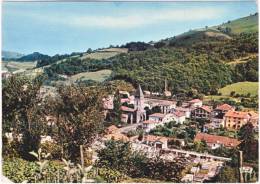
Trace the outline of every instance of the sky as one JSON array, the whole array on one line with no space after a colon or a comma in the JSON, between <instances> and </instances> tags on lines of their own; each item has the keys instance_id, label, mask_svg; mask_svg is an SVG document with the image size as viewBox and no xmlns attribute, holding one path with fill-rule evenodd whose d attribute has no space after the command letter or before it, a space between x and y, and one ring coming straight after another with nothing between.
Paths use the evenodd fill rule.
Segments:
<instances>
[{"instance_id":1,"label":"sky","mask_svg":"<svg viewBox=\"0 0 260 184\"><path fill-rule=\"evenodd\" d=\"M90 48L94 49L106 47L110 45L121 45L133 41L142 41L147 42L152 41L156 41L177 35L192 29L202 28L206 26L218 25L224 22L246 16L257 12L257 6L255 1L248 2L4 2L2 8L2 50L18 52L24 54L29 54L33 52L39 52L50 55L61 54L76 52L82 52Z\"/></svg>"}]
</instances>

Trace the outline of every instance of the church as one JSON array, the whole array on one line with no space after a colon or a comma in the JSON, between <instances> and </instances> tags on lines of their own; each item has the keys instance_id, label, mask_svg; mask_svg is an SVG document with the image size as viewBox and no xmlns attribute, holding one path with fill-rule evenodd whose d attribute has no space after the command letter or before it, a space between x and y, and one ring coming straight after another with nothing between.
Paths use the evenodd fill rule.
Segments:
<instances>
[{"instance_id":1,"label":"church","mask_svg":"<svg viewBox=\"0 0 260 184\"><path fill-rule=\"evenodd\" d=\"M145 107L144 104L145 101L143 92L140 85L139 85L134 95L134 108L132 108L125 106L121 106L122 114L121 121L125 123L133 124L134 123L138 123L142 122L146 120L146 112L144 108Z\"/></svg>"}]
</instances>

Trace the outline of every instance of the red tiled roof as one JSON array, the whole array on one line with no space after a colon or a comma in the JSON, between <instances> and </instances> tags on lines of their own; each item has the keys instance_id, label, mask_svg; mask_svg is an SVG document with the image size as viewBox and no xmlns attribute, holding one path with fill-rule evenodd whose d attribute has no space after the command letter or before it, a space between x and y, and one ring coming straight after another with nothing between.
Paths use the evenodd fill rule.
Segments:
<instances>
[{"instance_id":1,"label":"red tiled roof","mask_svg":"<svg viewBox=\"0 0 260 184\"><path fill-rule=\"evenodd\" d=\"M176 111L187 112L188 112L192 110L190 108L178 107L174 109L178 110Z\"/></svg>"},{"instance_id":2,"label":"red tiled roof","mask_svg":"<svg viewBox=\"0 0 260 184\"><path fill-rule=\"evenodd\" d=\"M180 117L185 116L185 113L180 111L176 111L172 113L177 117Z\"/></svg>"},{"instance_id":3,"label":"red tiled roof","mask_svg":"<svg viewBox=\"0 0 260 184\"><path fill-rule=\"evenodd\" d=\"M202 109L208 112L211 112L212 110L213 109L209 106L205 106L205 105L199 108L203 108Z\"/></svg>"},{"instance_id":4,"label":"red tiled roof","mask_svg":"<svg viewBox=\"0 0 260 184\"><path fill-rule=\"evenodd\" d=\"M225 117L231 117L238 118L242 118L246 119L249 118L248 112L236 111L228 111L225 115Z\"/></svg>"},{"instance_id":5,"label":"red tiled roof","mask_svg":"<svg viewBox=\"0 0 260 184\"><path fill-rule=\"evenodd\" d=\"M217 107L216 109L218 110L225 111L233 110L233 107L227 104L223 104L218 106Z\"/></svg>"},{"instance_id":6,"label":"red tiled roof","mask_svg":"<svg viewBox=\"0 0 260 184\"><path fill-rule=\"evenodd\" d=\"M159 103L159 105L162 105L169 106L177 103L173 101L164 100L160 100Z\"/></svg>"},{"instance_id":7,"label":"red tiled roof","mask_svg":"<svg viewBox=\"0 0 260 184\"><path fill-rule=\"evenodd\" d=\"M150 116L155 117L164 118L165 116L165 114L161 113L155 113L150 115L149 114L149 118Z\"/></svg>"},{"instance_id":8,"label":"red tiled roof","mask_svg":"<svg viewBox=\"0 0 260 184\"><path fill-rule=\"evenodd\" d=\"M134 112L135 110L131 108L125 106L121 106L121 110L123 111L130 112Z\"/></svg>"},{"instance_id":9,"label":"red tiled roof","mask_svg":"<svg viewBox=\"0 0 260 184\"><path fill-rule=\"evenodd\" d=\"M189 103L197 103L202 101L199 99L192 99L194 100L190 100Z\"/></svg>"},{"instance_id":10,"label":"red tiled roof","mask_svg":"<svg viewBox=\"0 0 260 184\"><path fill-rule=\"evenodd\" d=\"M152 120L151 120L147 120L142 123L147 124L152 124L157 122Z\"/></svg>"},{"instance_id":11,"label":"red tiled roof","mask_svg":"<svg viewBox=\"0 0 260 184\"><path fill-rule=\"evenodd\" d=\"M197 133L194 139L194 141L201 141L203 140L207 142L208 143L219 143L224 145L228 147L235 147L239 145L240 143L241 142L236 139L223 136L209 135L211 134L201 133Z\"/></svg>"}]
</instances>

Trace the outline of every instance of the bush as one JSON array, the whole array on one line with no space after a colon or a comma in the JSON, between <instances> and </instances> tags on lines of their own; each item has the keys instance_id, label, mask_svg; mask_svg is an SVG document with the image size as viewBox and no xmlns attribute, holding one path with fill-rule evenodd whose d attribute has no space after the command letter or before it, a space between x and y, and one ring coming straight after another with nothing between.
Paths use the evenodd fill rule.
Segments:
<instances>
[{"instance_id":1,"label":"bush","mask_svg":"<svg viewBox=\"0 0 260 184\"><path fill-rule=\"evenodd\" d=\"M42 144L41 143L40 148L41 148L43 152L48 153L52 154L51 155L50 158L53 159L59 159L59 161L62 157L62 147L59 145L54 143L48 142L46 142Z\"/></svg>"},{"instance_id":2,"label":"bush","mask_svg":"<svg viewBox=\"0 0 260 184\"><path fill-rule=\"evenodd\" d=\"M66 171L63 169L64 165L57 162L48 162L45 171L43 179L39 179L39 174L40 170L39 165L35 162L31 162L18 158L9 158L3 161L3 175L5 176L14 182L19 183L26 181L29 183L38 182L49 182L47 183L54 182L67 182L65 181L66 175Z\"/></svg>"},{"instance_id":3,"label":"bush","mask_svg":"<svg viewBox=\"0 0 260 184\"><path fill-rule=\"evenodd\" d=\"M3 157L8 158L6 157L10 158L15 157L19 157L19 155L18 151L19 145L17 141L8 142L7 138L4 136L3 135L2 142L3 143L2 146L3 146L2 149L3 149L2 152Z\"/></svg>"}]
</instances>

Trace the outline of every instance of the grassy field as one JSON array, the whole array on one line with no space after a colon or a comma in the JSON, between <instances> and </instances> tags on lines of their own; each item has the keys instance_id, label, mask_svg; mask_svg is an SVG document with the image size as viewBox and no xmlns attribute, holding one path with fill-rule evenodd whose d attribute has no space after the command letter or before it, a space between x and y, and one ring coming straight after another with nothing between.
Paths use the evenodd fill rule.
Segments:
<instances>
[{"instance_id":1,"label":"grassy field","mask_svg":"<svg viewBox=\"0 0 260 184\"><path fill-rule=\"evenodd\" d=\"M21 62L9 61L7 62L3 62L1 63L2 67L2 69L8 70L9 72L13 72L19 70L26 70L31 69L35 67L36 67L36 62Z\"/></svg>"},{"instance_id":2,"label":"grassy field","mask_svg":"<svg viewBox=\"0 0 260 184\"><path fill-rule=\"evenodd\" d=\"M74 82L77 80L81 79L84 80L92 80L101 82L108 78L111 75L112 71L110 70L99 70L101 71L91 72L83 72L72 76L68 79Z\"/></svg>"},{"instance_id":3,"label":"grassy field","mask_svg":"<svg viewBox=\"0 0 260 184\"><path fill-rule=\"evenodd\" d=\"M239 99L227 96L222 96L224 95L219 96L215 95L211 95L207 96L204 96L203 101L207 102L208 101L214 100L218 100L227 98L234 101L238 101L236 102L241 101Z\"/></svg>"},{"instance_id":4,"label":"grassy field","mask_svg":"<svg viewBox=\"0 0 260 184\"><path fill-rule=\"evenodd\" d=\"M226 23L219 26L220 27L224 28L227 27L231 28L231 32L235 34L238 34L242 32L248 32L246 33L253 32L257 32L258 30L258 16L254 15L250 15L252 16L249 16L232 21L229 22L231 23ZM214 26L215 28L218 26Z\"/></svg>"},{"instance_id":5,"label":"grassy field","mask_svg":"<svg viewBox=\"0 0 260 184\"><path fill-rule=\"evenodd\" d=\"M237 83L233 83L235 84L228 85L223 88L219 89L219 91L222 95L223 96L229 96L232 91L235 91L236 94L241 94L245 95L249 93L254 96L258 94L258 82L239 82Z\"/></svg>"},{"instance_id":6,"label":"grassy field","mask_svg":"<svg viewBox=\"0 0 260 184\"><path fill-rule=\"evenodd\" d=\"M123 48L107 48L109 49L105 49L97 51L93 53L88 54L84 54L81 58L82 59L86 58L97 59L107 59L117 55L118 54L123 53L127 53L128 51L127 49Z\"/></svg>"}]
</instances>

